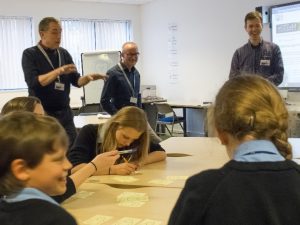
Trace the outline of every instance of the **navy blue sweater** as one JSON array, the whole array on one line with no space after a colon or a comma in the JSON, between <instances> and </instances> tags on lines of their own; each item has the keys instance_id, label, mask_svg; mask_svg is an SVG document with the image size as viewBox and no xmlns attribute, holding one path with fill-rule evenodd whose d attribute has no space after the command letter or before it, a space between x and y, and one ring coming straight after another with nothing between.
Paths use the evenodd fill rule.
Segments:
<instances>
[{"instance_id":1,"label":"navy blue sweater","mask_svg":"<svg viewBox=\"0 0 300 225\"><path fill-rule=\"evenodd\" d=\"M8 203L0 199L0 224L3 225L75 225L77 224L74 218L66 211L61 207L52 203L50 203L44 200L36 199L31 199L13 203Z\"/></svg>"},{"instance_id":2,"label":"navy blue sweater","mask_svg":"<svg viewBox=\"0 0 300 225\"><path fill-rule=\"evenodd\" d=\"M300 193L299 189L300 185L300 166L289 160L278 162L239 162L231 160L222 169L208 170L200 173L189 178L173 210L169 220L169 225L250 225L290 225L299 224L300 218Z\"/></svg>"},{"instance_id":3,"label":"navy blue sweater","mask_svg":"<svg viewBox=\"0 0 300 225\"><path fill-rule=\"evenodd\" d=\"M38 76L45 74L53 70L50 64L42 53L37 46L35 46L24 50L22 58L22 66L26 82L28 87L29 95L38 97L40 99L45 110L50 112L62 110L69 107L70 97L69 99L70 89L70 83L74 86L78 87L77 81L81 77L79 73L68 74L59 76L61 81L65 87L64 91L55 90L55 84L58 80L53 81L49 85L45 86L41 86L38 80ZM61 57L61 65L74 64L71 56L66 49L60 48L59 49ZM55 68L59 68L58 54L56 50L47 49L49 50L45 50Z\"/></svg>"}]
</instances>

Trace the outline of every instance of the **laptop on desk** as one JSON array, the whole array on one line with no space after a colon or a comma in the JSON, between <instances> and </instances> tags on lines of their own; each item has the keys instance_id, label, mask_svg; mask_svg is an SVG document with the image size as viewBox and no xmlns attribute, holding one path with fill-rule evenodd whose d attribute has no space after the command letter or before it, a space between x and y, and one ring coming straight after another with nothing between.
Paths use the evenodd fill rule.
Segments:
<instances>
[{"instance_id":1,"label":"laptop on desk","mask_svg":"<svg viewBox=\"0 0 300 225\"><path fill-rule=\"evenodd\" d=\"M159 102L164 102L167 101L163 98L156 95L156 85L141 85L141 91L142 103L146 103Z\"/></svg>"},{"instance_id":2,"label":"laptop on desk","mask_svg":"<svg viewBox=\"0 0 300 225\"><path fill-rule=\"evenodd\" d=\"M143 98L157 97L156 96L156 85L141 85L140 91L142 99Z\"/></svg>"},{"instance_id":3,"label":"laptop on desk","mask_svg":"<svg viewBox=\"0 0 300 225\"><path fill-rule=\"evenodd\" d=\"M146 103L161 102L166 102L167 100L161 97L153 96L149 96L145 98L142 98L142 103Z\"/></svg>"}]
</instances>

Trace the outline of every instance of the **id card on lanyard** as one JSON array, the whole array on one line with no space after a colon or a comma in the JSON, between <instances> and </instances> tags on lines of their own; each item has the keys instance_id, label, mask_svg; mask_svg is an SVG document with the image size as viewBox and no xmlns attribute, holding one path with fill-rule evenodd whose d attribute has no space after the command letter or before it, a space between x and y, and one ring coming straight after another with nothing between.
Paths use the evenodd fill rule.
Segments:
<instances>
[{"instance_id":1,"label":"id card on lanyard","mask_svg":"<svg viewBox=\"0 0 300 225\"><path fill-rule=\"evenodd\" d=\"M260 62L260 66L270 66L271 62L270 64L270 60L265 59L261 59Z\"/></svg>"},{"instance_id":2,"label":"id card on lanyard","mask_svg":"<svg viewBox=\"0 0 300 225\"><path fill-rule=\"evenodd\" d=\"M123 68L119 62L118 65L122 72L125 78L125 80L126 80L131 91L132 96L130 98L130 103L137 104L138 100L136 96L135 98L134 88L133 89L132 85L129 80ZM135 87L135 75L134 77L134 85Z\"/></svg>"},{"instance_id":3,"label":"id card on lanyard","mask_svg":"<svg viewBox=\"0 0 300 225\"><path fill-rule=\"evenodd\" d=\"M59 76L57 77L58 81L55 82L54 88L55 90L64 91L65 89L65 84L60 81L60 77ZM53 70L55 69L49 57L45 51L41 46L39 43L37 46L42 53L45 57L48 62L53 69ZM58 54L59 63L59 67L61 67L61 57L59 49L56 49Z\"/></svg>"}]
</instances>

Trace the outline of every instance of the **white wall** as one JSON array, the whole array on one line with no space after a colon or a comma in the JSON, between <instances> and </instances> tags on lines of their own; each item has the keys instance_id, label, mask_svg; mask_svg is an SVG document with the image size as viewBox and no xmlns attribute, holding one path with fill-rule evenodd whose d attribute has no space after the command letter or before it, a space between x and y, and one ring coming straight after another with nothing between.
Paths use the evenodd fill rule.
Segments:
<instances>
[{"instance_id":1,"label":"white wall","mask_svg":"<svg viewBox=\"0 0 300 225\"><path fill-rule=\"evenodd\" d=\"M253 11L258 6L267 6L290 2L292 0L228 0L224 1L216 0L157 0L153 2L143 6L141 10L142 22L142 77L142 82L149 84L156 84L159 95L173 101L196 102L209 101L213 101L216 93L220 87L228 77L232 55L237 48L247 42L248 36L244 29L244 17L249 11ZM178 46L179 78L177 84L170 84L168 76L168 23L176 23L178 26ZM266 25L263 35L265 40L270 40L270 29Z\"/></svg>"},{"instance_id":2,"label":"white wall","mask_svg":"<svg viewBox=\"0 0 300 225\"><path fill-rule=\"evenodd\" d=\"M212 101L218 89L228 77L232 54L235 50L247 41L247 35L243 27L243 20L246 13L253 10L257 6L267 6L289 2L293 0L228 0L224 1L216 0L156 0L143 6L135 6L115 4L68 2L61 0L9 0L11 1L1 0L0 15L32 16L34 20L34 25L36 29L40 19L46 16L110 19L132 19L134 39L140 46L141 56L137 66L142 73L142 84L157 84L158 95L173 101L197 102ZM168 23L176 23L178 27L178 46L179 78L177 84L170 84L168 77ZM76 93L72 93L71 105L80 105L81 89L75 89ZM0 94L0 108L12 95ZM266 25L263 35L266 40L270 40L270 30ZM36 40L39 40L38 34Z\"/></svg>"},{"instance_id":3,"label":"white wall","mask_svg":"<svg viewBox=\"0 0 300 225\"><path fill-rule=\"evenodd\" d=\"M78 18L101 19L124 19L132 21L133 33L133 38L137 43L141 43L140 16L140 6L133 5L115 4L91 3L84 2L84 3L59 0L0 0L1 7L0 8L0 15L5 16L29 16L33 18L34 26L36 37L35 36L36 41L39 41L39 37L37 29L39 21L46 16L52 16L58 18L62 17L65 18ZM18 96L27 96L27 90L20 92L0 93L0 110L4 103L13 97ZM77 106L81 105L80 95L82 97L82 89L76 89L78 88L72 90L71 99L71 106ZM15 66L21 66L21 61L20 64ZM0 59L1 61L5 59Z\"/></svg>"}]
</instances>

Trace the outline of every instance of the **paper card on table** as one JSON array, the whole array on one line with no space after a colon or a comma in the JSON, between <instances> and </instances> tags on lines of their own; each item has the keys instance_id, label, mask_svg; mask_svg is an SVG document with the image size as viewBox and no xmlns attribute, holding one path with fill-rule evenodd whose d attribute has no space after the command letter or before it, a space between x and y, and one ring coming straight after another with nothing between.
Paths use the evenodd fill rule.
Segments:
<instances>
[{"instance_id":1,"label":"paper card on table","mask_svg":"<svg viewBox=\"0 0 300 225\"><path fill-rule=\"evenodd\" d=\"M167 178L166 176L167 180L174 180L172 181L179 180L187 180L188 176L167 176Z\"/></svg>"},{"instance_id":2,"label":"paper card on table","mask_svg":"<svg viewBox=\"0 0 300 225\"><path fill-rule=\"evenodd\" d=\"M140 223L137 225L161 225L162 223L162 221L160 221L154 220L146 219L144 220Z\"/></svg>"},{"instance_id":3,"label":"paper card on table","mask_svg":"<svg viewBox=\"0 0 300 225\"><path fill-rule=\"evenodd\" d=\"M130 176L115 176L111 179L118 181L118 182L129 183L137 181L138 179L134 177Z\"/></svg>"},{"instance_id":4,"label":"paper card on table","mask_svg":"<svg viewBox=\"0 0 300 225\"><path fill-rule=\"evenodd\" d=\"M151 180L147 183L153 184L166 186L174 182L173 180L161 179L153 179L155 180Z\"/></svg>"},{"instance_id":5,"label":"paper card on table","mask_svg":"<svg viewBox=\"0 0 300 225\"><path fill-rule=\"evenodd\" d=\"M146 193L128 192L124 192L118 196L117 197L117 201L119 206L130 207L141 207L145 202L149 201L149 198L147 194Z\"/></svg>"},{"instance_id":6,"label":"paper card on table","mask_svg":"<svg viewBox=\"0 0 300 225\"><path fill-rule=\"evenodd\" d=\"M94 194L96 192L84 191L83 190L78 192L73 196L76 198L84 199Z\"/></svg>"},{"instance_id":7,"label":"paper card on table","mask_svg":"<svg viewBox=\"0 0 300 225\"><path fill-rule=\"evenodd\" d=\"M145 203L146 202L136 201L131 202L130 201L126 202L119 202L118 205L124 207L128 207L137 208L143 206Z\"/></svg>"},{"instance_id":8,"label":"paper card on table","mask_svg":"<svg viewBox=\"0 0 300 225\"><path fill-rule=\"evenodd\" d=\"M112 219L112 216L98 215L96 215L84 221L83 224L88 225L100 225L106 222L111 219Z\"/></svg>"},{"instance_id":9,"label":"paper card on table","mask_svg":"<svg viewBox=\"0 0 300 225\"><path fill-rule=\"evenodd\" d=\"M123 218L119 220L115 223L112 225L135 225L142 220L138 218L127 217L123 217Z\"/></svg>"},{"instance_id":10,"label":"paper card on table","mask_svg":"<svg viewBox=\"0 0 300 225\"><path fill-rule=\"evenodd\" d=\"M132 175L141 175L143 173L139 170L137 170L133 172Z\"/></svg>"},{"instance_id":11,"label":"paper card on table","mask_svg":"<svg viewBox=\"0 0 300 225\"><path fill-rule=\"evenodd\" d=\"M88 183L101 183L100 179L95 177L91 177L93 178L90 178L84 182Z\"/></svg>"},{"instance_id":12,"label":"paper card on table","mask_svg":"<svg viewBox=\"0 0 300 225\"><path fill-rule=\"evenodd\" d=\"M104 112L100 112L102 113L98 113L97 116L98 119L108 119L112 116L111 115Z\"/></svg>"}]
</instances>

